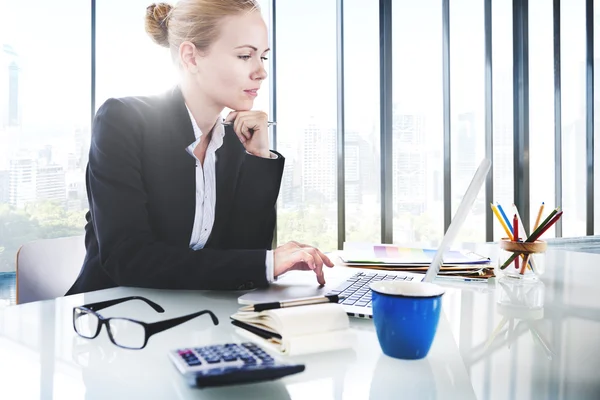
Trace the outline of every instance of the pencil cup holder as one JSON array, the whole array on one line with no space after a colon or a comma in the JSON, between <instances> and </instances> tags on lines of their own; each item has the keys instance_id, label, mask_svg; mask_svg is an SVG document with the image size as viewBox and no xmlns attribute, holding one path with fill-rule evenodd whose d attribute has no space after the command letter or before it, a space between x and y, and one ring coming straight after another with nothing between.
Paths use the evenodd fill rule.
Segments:
<instances>
[{"instance_id":1,"label":"pencil cup holder","mask_svg":"<svg viewBox=\"0 0 600 400\"><path fill-rule=\"evenodd\" d=\"M545 252L547 248L547 243L543 241L527 242L514 242L506 238L499 241L500 252L494 274L498 277L507 277L517 279L530 279L534 280L544 273L545 269Z\"/></svg>"}]
</instances>

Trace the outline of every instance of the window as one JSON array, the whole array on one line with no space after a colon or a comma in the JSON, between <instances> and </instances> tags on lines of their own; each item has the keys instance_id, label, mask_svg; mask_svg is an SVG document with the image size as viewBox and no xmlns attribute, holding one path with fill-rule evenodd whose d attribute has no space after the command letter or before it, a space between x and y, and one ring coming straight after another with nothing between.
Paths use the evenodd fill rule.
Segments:
<instances>
[{"instance_id":1,"label":"window","mask_svg":"<svg viewBox=\"0 0 600 400\"><path fill-rule=\"evenodd\" d=\"M443 139L442 60L442 2L432 0L420 1L400 0L392 3L393 89L393 152L392 156L393 170L393 237L395 243L412 243L437 244L443 235L443 181L436 178L436 174L443 173Z\"/></svg>"},{"instance_id":2,"label":"window","mask_svg":"<svg viewBox=\"0 0 600 400\"><path fill-rule=\"evenodd\" d=\"M362 241L379 243L381 239L380 162L380 132L379 123L380 119L379 43L379 8L377 2L366 2L362 0L345 0L344 5L344 35L345 119L345 175L346 241Z\"/></svg>"},{"instance_id":3,"label":"window","mask_svg":"<svg viewBox=\"0 0 600 400\"><path fill-rule=\"evenodd\" d=\"M115 97L149 95L158 94L171 88L177 81L177 71L171 58L169 50L154 43L145 31L144 23L146 8L152 3L144 0L132 0L124 2L117 0L104 0L96 3L96 108L100 107L107 98Z\"/></svg>"},{"instance_id":4,"label":"window","mask_svg":"<svg viewBox=\"0 0 600 400\"><path fill-rule=\"evenodd\" d=\"M479 0L452 0L450 10L450 55L451 117L452 205L452 215L454 215L475 172L485 154L484 69L484 13L483 2ZM459 233L456 242L476 242L485 240L485 211L490 206L485 204L484 190L482 188L469 215Z\"/></svg>"},{"instance_id":5,"label":"window","mask_svg":"<svg viewBox=\"0 0 600 400\"><path fill-rule=\"evenodd\" d=\"M600 21L600 8L595 4L594 11L594 84L594 159L595 163L594 182L594 196L595 202L594 221L594 234L600 234L600 147L600 36L599 27L596 23L596 21Z\"/></svg>"},{"instance_id":6,"label":"window","mask_svg":"<svg viewBox=\"0 0 600 400\"><path fill-rule=\"evenodd\" d=\"M573 0L568 2L561 2L561 53L562 107L562 144L563 166L562 173L563 191L562 195L563 223L563 236L584 236L586 232L586 121L586 99L585 95L586 81L585 64L586 56L585 43L585 0Z\"/></svg>"},{"instance_id":7,"label":"window","mask_svg":"<svg viewBox=\"0 0 600 400\"><path fill-rule=\"evenodd\" d=\"M3 0L0 4L4 16L0 28L0 272L15 271L15 254L21 245L31 240L83 234L84 214L87 208L84 174L90 135L91 51L90 3L76 0L63 0L59 2Z\"/></svg>"},{"instance_id":8,"label":"window","mask_svg":"<svg viewBox=\"0 0 600 400\"><path fill-rule=\"evenodd\" d=\"M493 201L499 202L508 215L512 210L512 204L514 203L513 150L513 66L512 2L506 2L492 1L492 52L493 74L492 78L493 90L493 176ZM494 220L494 239L497 240L507 236L499 223ZM484 204L485 212L489 208L489 204ZM524 210L519 210L521 215Z\"/></svg>"},{"instance_id":9,"label":"window","mask_svg":"<svg viewBox=\"0 0 600 400\"><path fill-rule=\"evenodd\" d=\"M553 2L548 0L531 0L529 4L529 87L530 157L530 221L533 227L542 201L545 205L544 216L560 204L555 204L555 142L554 135L555 131L554 114L554 61L553 38ZM545 233L543 237L551 237L555 235L555 225Z\"/></svg>"},{"instance_id":10,"label":"window","mask_svg":"<svg viewBox=\"0 0 600 400\"><path fill-rule=\"evenodd\" d=\"M307 0L277 2L277 27L277 149L287 158L278 203L277 239L279 244L294 240L316 246L323 250L337 249L337 129L336 10L336 3L331 1ZM306 28L310 20L310 29Z\"/></svg>"},{"instance_id":11,"label":"window","mask_svg":"<svg viewBox=\"0 0 600 400\"><path fill-rule=\"evenodd\" d=\"M172 59L170 50L155 43L145 31L144 22L146 9L151 3L145 0L134 0L123 2L116 0L105 0L96 3L97 15L97 49L96 108L100 107L104 101L111 97L150 95L159 94L173 87L178 82L179 72ZM254 108L269 111L269 83L267 79L263 84L256 100ZM268 0L263 0L259 2L263 16L268 25L270 11ZM224 110L225 116L230 110ZM113 12L118 8L119 12Z\"/></svg>"}]
</instances>

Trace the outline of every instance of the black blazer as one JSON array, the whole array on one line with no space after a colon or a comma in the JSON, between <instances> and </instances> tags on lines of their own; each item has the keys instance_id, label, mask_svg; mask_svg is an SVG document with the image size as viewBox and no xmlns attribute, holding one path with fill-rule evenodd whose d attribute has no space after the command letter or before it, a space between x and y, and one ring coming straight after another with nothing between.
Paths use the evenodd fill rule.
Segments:
<instances>
[{"instance_id":1,"label":"black blazer","mask_svg":"<svg viewBox=\"0 0 600 400\"><path fill-rule=\"evenodd\" d=\"M253 156L247 153L230 126L226 127L223 145L216 151L216 208L213 229L204 249L196 251L189 248L195 215L196 193L196 161L185 149L196 139L180 88L176 87L163 96L151 97L131 97L107 100L98 111L94 120L86 179L90 212L86 214L85 243L87 251L82 270L67 295L118 286L176 289L248 289L267 285L265 260L266 250L270 249L275 225L275 207L284 166L284 158L268 159Z\"/></svg>"}]
</instances>

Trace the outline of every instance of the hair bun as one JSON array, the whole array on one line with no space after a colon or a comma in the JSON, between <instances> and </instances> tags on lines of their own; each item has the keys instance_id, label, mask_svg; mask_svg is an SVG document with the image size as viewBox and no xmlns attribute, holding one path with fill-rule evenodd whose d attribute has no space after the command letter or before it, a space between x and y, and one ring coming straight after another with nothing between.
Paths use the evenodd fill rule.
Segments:
<instances>
[{"instance_id":1,"label":"hair bun","mask_svg":"<svg viewBox=\"0 0 600 400\"><path fill-rule=\"evenodd\" d=\"M168 20L173 7L167 3L154 3L146 8L145 28L148 35L152 38L154 42L164 47L170 48L168 33Z\"/></svg>"}]
</instances>

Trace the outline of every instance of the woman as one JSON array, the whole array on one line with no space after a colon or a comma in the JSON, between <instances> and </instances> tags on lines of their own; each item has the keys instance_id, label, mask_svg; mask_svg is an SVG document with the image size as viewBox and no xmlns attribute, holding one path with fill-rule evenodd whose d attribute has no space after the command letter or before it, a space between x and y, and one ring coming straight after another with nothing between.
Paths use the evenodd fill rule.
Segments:
<instances>
[{"instance_id":1,"label":"woman","mask_svg":"<svg viewBox=\"0 0 600 400\"><path fill-rule=\"evenodd\" d=\"M268 50L267 28L254 0L182 0L174 7L164 3L154 4L147 8L146 30L156 43L169 48L180 72L180 84L164 95L155 97L131 97L107 100L98 111L94 120L87 176L87 188L90 210L86 216L86 257L80 274L68 294L121 286L179 289L249 289L266 285L290 269L314 270L319 284L324 284L323 265L334 266L319 249L291 242L270 251L275 222L275 207L284 166L284 156L269 150L267 114L251 109L258 90L267 75L263 66ZM234 110L222 121L220 114L225 107Z\"/></svg>"}]
</instances>

